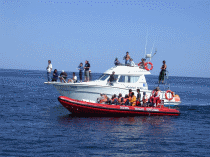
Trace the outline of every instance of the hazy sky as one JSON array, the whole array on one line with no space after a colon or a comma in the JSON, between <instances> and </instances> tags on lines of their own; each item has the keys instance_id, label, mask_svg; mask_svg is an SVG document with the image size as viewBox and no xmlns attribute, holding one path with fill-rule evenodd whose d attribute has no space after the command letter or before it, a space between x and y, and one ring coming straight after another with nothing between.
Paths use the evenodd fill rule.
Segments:
<instances>
[{"instance_id":1,"label":"hazy sky","mask_svg":"<svg viewBox=\"0 0 210 157\"><path fill-rule=\"evenodd\" d=\"M146 0L142 1L134 0L51 0L32 0L28 1L20 0L12 1L14 0L0 0L0 39L1 47L0 68L44 70L46 69L48 59L52 60L53 69L71 71L75 71L80 62L84 63L86 59L90 62L92 72L103 72L112 66L115 58L118 57L120 61L124 63L123 57L128 50L135 63L139 63L145 52L145 44L147 53L154 52L157 48L157 54L151 59L154 67L151 73L158 76L163 59L165 60L168 67L169 75L177 76L210 77L210 7L210 0L161 0L154 1Z\"/></svg>"}]
</instances>

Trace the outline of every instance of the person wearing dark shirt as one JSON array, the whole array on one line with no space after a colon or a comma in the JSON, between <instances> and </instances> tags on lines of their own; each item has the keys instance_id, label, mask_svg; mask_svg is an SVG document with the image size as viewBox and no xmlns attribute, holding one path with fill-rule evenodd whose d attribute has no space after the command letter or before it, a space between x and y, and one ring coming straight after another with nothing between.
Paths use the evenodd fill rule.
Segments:
<instances>
[{"instance_id":1,"label":"person wearing dark shirt","mask_svg":"<svg viewBox=\"0 0 210 157\"><path fill-rule=\"evenodd\" d=\"M115 93L112 97L112 104L117 105L118 105L118 98L117 98Z\"/></svg>"},{"instance_id":2,"label":"person wearing dark shirt","mask_svg":"<svg viewBox=\"0 0 210 157\"><path fill-rule=\"evenodd\" d=\"M128 95L130 99L132 93L132 89L129 89L129 94Z\"/></svg>"},{"instance_id":3,"label":"person wearing dark shirt","mask_svg":"<svg viewBox=\"0 0 210 157\"><path fill-rule=\"evenodd\" d=\"M93 80L92 79L92 74L90 69L89 71L89 81Z\"/></svg>"},{"instance_id":4,"label":"person wearing dark shirt","mask_svg":"<svg viewBox=\"0 0 210 157\"><path fill-rule=\"evenodd\" d=\"M65 73L64 71L63 69L60 75L60 82L64 81L66 84L67 75L66 71Z\"/></svg>"},{"instance_id":5,"label":"person wearing dark shirt","mask_svg":"<svg viewBox=\"0 0 210 157\"><path fill-rule=\"evenodd\" d=\"M83 64L84 63L80 63L80 65L78 67L79 72L80 82L82 82L82 73L84 69Z\"/></svg>"},{"instance_id":6,"label":"person wearing dark shirt","mask_svg":"<svg viewBox=\"0 0 210 157\"><path fill-rule=\"evenodd\" d=\"M123 98L121 93L119 93L118 100L118 101L121 106L124 102L124 96Z\"/></svg>"},{"instance_id":7,"label":"person wearing dark shirt","mask_svg":"<svg viewBox=\"0 0 210 157\"><path fill-rule=\"evenodd\" d=\"M139 68L144 69L145 69L145 60L146 59L142 58L140 63L139 64Z\"/></svg>"},{"instance_id":8,"label":"person wearing dark shirt","mask_svg":"<svg viewBox=\"0 0 210 157\"><path fill-rule=\"evenodd\" d=\"M86 59L84 68L85 70L85 79L88 83L89 81L89 71L90 65L88 61Z\"/></svg>"},{"instance_id":9,"label":"person wearing dark shirt","mask_svg":"<svg viewBox=\"0 0 210 157\"><path fill-rule=\"evenodd\" d=\"M126 93L124 101L124 105L130 106L128 105L130 105L129 101L129 97Z\"/></svg>"},{"instance_id":10,"label":"person wearing dark shirt","mask_svg":"<svg viewBox=\"0 0 210 157\"><path fill-rule=\"evenodd\" d=\"M137 89L137 100L136 104L137 106L141 106L141 102L140 104L141 98L140 89Z\"/></svg>"},{"instance_id":11,"label":"person wearing dark shirt","mask_svg":"<svg viewBox=\"0 0 210 157\"><path fill-rule=\"evenodd\" d=\"M58 82L57 81L58 77L58 73L56 68L53 73L53 76L52 81Z\"/></svg>"},{"instance_id":12,"label":"person wearing dark shirt","mask_svg":"<svg viewBox=\"0 0 210 157\"><path fill-rule=\"evenodd\" d=\"M115 81L114 75L115 73L114 70L110 76L109 81L110 85L113 85L114 79Z\"/></svg>"},{"instance_id":13,"label":"person wearing dark shirt","mask_svg":"<svg viewBox=\"0 0 210 157\"><path fill-rule=\"evenodd\" d=\"M159 75L159 82L158 82L159 84L161 80L163 84L165 78L167 65L166 64L165 60L164 59L163 64L161 68L161 71Z\"/></svg>"},{"instance_id":14,"label":"person wearing dark shirt","mask_svg":"<svg viewBox=\"0 0 210 157\"><path fill-rule=\"evenodd\" d=\"M121 65L121 64L118 59L117 57L114 62L115 66Z\"/></svg>"}]
</instances>

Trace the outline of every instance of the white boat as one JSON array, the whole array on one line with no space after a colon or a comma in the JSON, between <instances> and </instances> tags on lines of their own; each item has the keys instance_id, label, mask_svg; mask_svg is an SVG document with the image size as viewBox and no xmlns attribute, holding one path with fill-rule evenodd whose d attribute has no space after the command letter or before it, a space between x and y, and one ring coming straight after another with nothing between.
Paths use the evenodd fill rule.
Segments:
<instances>
[{"instance_id":1,"label":"white boat","mask_svg":"<svg viewBox=\"0 0 210 157\"><path fill-rule=\"evenodd\" d=\"M88 82L76 83L72 83L50 82L45 82L45 84L49 84L54 86L62 96L65 96L74 99L81 100L89 102L96 102L97 99L100 95L100 93L103 93L110 97L114 94L118 95L120 92L124 96L129 93L128 92L131 88L135 95L137 95L136 89L140 89L141 97L143 96L143 92L147 92L146 93L149 99L152 93L152 90L148 90L148 87L145 76L151 74L150 71L144 69L138 68L140 67L136 65L134 66L129 66L121 65L119 66L115 66L111 68L104 72L102 76L97 80ZM179 98L178 100L174 97L172 98L172 94L170 92L166 94L166 91L161 91L160 98L160 99L164 101L164 105L171 105L169 106L179 105L181 102ZM109 78L113 71L115 72L115 80L110 86L109 79ZM167 97L172 99L172 100L168 100Z\"/></svg>"}]
</instances>

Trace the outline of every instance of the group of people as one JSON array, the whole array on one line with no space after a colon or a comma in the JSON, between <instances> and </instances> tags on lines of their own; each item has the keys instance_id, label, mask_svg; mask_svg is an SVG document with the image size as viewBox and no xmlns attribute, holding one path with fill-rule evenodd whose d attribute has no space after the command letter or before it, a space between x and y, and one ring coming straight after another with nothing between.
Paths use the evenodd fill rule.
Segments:
<instances>
[{"instance_id":1,"label":"group of people","mask_svg":"<svg viewBox=\"0 0 210 157\"><path fill-rule=\"evenodd\" d=\"M129 52L126 52L126 54L123 58L124 61L125 59L125 65L130 66L135 66L135 64L132 58L130 57ZM118 59L117 57L114 62L114 63L116 66L121 65L122 65Z\"/></svg>"},{"instance_id":2,"label":"group of people","mask_svg":"<svg viewBox=\"0 0 210 157\"><path fill-rule=\"evenodd\" d=\"M158 104L160 100L160 91L159 87L156 87L153 91L153 92L152 96L148 99L148 95L147 97L146 92L143 92L143 96L141 97L140 89L137 89L137 95L136 97L133 91L132 93L132 89L129 89L129 93L125 95L125 97L124 98L120 92L118 96L115 94L111 97L113 98L109 98L106 94L100 94L100 96L101 97L97 98L97 103L107 104L114 105L118 105L135 106L145 106L143 107L150 106L154 106Z\"/></svg>"},{"instance_id":3,"label":"group of people","mask_svg":"<svg viewBox=\"0 0 210 157\"><path fill-rule=\"evenodd\" d=\"M159 76L158 82L159 84L162 80L162 84L163 83L165 79L167 64L166 66L166 62L167 61L163 60L163 65L161 66L161 70ZM132 58L130 57L129 52L126 52L126 54L123 58L125 61L125 65L130 66L135 66L135 64ZM146 59L144 58L142 58L140 63L139 64L139 68L144 69L145 69L145 65L146 61L145 63ZM115 66L122 65L118 59L117 57L114 62Z\"/></svg>"},{"instance_id":4,"label":"group of people","mask_svg":"<svg viewBox=\"0 0 210 157\"><path fill-rule=\"evenodd\" d=\"M85 64L83 67L83 63L80 63L77 69L79 70L79 74L80 82L82 82L83 78L82 79L83 73L84 70L85 81L88 82L90 81L91 73L89 60L88 62L86 59ZM63 69L59 77L58 74L57 69L55 69L53 73L53 76L52 81L57 81L58 79L58 77L60 78L61 83L62 81L66 82L67 76L67 74ZM162 84L163 83L165 79L167 65L166 67L166 62L164 59L163 64L161 67L161 70L159 76L158 82L159 84L162 80ZM134 66L135 66L135 64L132 58L130 57L129 52L126 52L126 54L123 59L125 60L125 65ZM51 81L51 78L52 64L50 60L48 60L47 72L48 82ZM145 60L146 59L142 58L140 63L139 64L139 68L145 69ZM68 82L77 82L77 77L74 72L73 74L73 78L68 80ZM122 65L119 61L117 57L114 62L115 66Z\"/></svg>"},{"instance_id":5,"label":"group of people","mask_svg":"<svg viewBox=\"0 0 210 157\"><path fill-rule=\"evenodd\" d=\"M61 72L59 77L59 75L57 69L54 69L53 74L53 76L51 80L52 65L51 60L48 60L48 65L46 69L47 70L47 74L48 82L53 81L53 82L57 82L58 78L60 79L60 82L69 83L69 82L74 83L78 82L77 81L77 77L75 73L74 71L73 74L72 78L67 80L67 76L68 76L66 72L63 69ZM90 81L91 77L91 70L88 69L90 69L90 65L88 61L86 59L85 64L84 68L83 66L83 62L82 64L81 62L77 69L79 70L79 75L80 81L81 83L83 79L82 78L83 71L84 71L85 79L86 82Z\"/></svg>"},{"instance_id":6,"label":"group of people","mask_svg":"<svg viewBox=\"0 0 210 157\"><path fill-rule=\"evenodd\" d=\"M83 72L84 70L85 80L87 82L89 82L91 77L91 70L88 69L90 69L90 65L89 61L86 60L85 62L85 66L84 67L82 62L81 62L78 67L77 69L79 70L79 74L80 82L82 82L83 78L82 80Z\"/></svg>"}]
</instances>

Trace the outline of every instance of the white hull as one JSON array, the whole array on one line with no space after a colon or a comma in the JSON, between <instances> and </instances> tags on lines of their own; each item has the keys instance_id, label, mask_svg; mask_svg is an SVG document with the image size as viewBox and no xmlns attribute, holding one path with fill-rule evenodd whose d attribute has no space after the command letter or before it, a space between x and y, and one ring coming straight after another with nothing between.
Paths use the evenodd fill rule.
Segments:
<instances>
[{"instance_id":1,"label":"white hull","mask_svg":"<svg viewBox=\"0 0 210 157\"><path fill-rule=\"evenodd\" d=\"M100 97L100 93L103 93L110 97L110 99L113 94L119 95L120 92L124 97L126 93L127 95L130 88L123 88L106 85L105 86L97 85L92 85L84 83L74 83L76 84L68 83L50 83L48 84L53 84L54 86L62 96L66 96L73 99L90 101L91 102L96 102L97 98ZM165 105L178 105L182 102L175 102L174 98L170 101L169 102L166 98L165 100L165 91L161 91L161 93L160 98L165 101L164 102ZM151 95L152 91L150 90L141 90L141 96L143 96L143 92L146 92L148 99ZM136 96L137 95L136 90L137 89L132 89Z\"/></svg>"}]
</instances>

